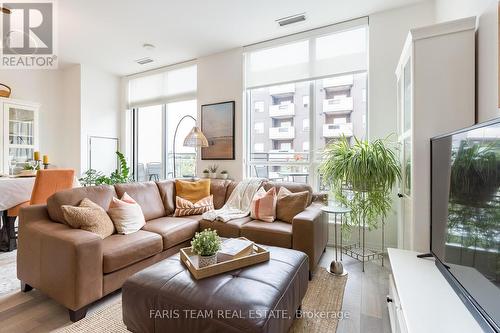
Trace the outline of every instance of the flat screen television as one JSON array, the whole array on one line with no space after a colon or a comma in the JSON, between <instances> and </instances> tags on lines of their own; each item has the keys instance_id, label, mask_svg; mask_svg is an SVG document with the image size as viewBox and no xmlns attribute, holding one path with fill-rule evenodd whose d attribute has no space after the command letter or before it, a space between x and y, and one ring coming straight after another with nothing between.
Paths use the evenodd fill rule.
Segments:
<instances>
[{"instance_id":1,"label":"flat screen television","mask_svg":"<svg viewBox=\"0 0 500 333\"><path fill-rule=\"evenodd\" d=\"M486 332L500 332L500 118L495 120L431 139L431 251L436 260L436 265Z\"/></svg>"}]
</instances>

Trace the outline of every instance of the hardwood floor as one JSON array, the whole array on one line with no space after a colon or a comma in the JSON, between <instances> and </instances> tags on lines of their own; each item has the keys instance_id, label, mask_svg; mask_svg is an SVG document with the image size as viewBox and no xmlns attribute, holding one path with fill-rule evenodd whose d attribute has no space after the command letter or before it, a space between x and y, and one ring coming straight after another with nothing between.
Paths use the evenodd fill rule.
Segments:
<instances>
[{"instance_id":1,"label":"hardwood floor","mask_svg":"<svg viewBox=\"0 0 500 333\"><path fill-rule=\"evenodd\" d=\"M385 260L386 267L382 267L379 261L366 263L364 274L359 262L344 255L343 261L344 267L349 273L344 296L343 308L346 318L340 321L337 332L342 333L372 333L391 332L385 299L388 292L388 279L389 273L388 260ZM33 290L27 293L23 293L19 290L0 297L0 332L16 333L33 332L39 333L52 331L70 324L67 310L37 290ZM91 306L87 315L92 315L92 313L121 297L121 292L117 291ZM327 248L320 261L320 265L328 268L334 255L333 248ZM4 254L0 252L0 271L2 268L2 258Z\"/></svg>"}]
</instances>

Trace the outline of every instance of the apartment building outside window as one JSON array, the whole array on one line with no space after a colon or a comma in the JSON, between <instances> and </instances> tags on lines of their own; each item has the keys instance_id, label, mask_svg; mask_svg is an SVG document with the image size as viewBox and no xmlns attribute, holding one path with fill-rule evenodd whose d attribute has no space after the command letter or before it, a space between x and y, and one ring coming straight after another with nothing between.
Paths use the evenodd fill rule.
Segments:
<instances>
[{"instance_id":1,"label":"apartment building outside window","mask_svg":"<svg viewBox=\"0 0 500 333\"><path fill-rule=\"evenodd\" d=\"M128 87L129 105L131 112L132 152L134 177L137 181L158 180L173 177L173 145L175 129L182 117L189 115L196 118L197 114L196 85L197 66L193 64L177 68L171 68L146 75L141 75L130 79ZM176 143L176 175L189 176L194 174L196 160L195 149L183 146L183 139L189 132L195 123L187 117L179 126Z\"/></svg>"},{"instance_id":2,"label":"apartment building outside window","mask_svg":"<svg viewBox=\"0 0 500 333\"><path fill-rule=\"evenodd\" d=\"M250 46L245 51L246 89L247 101L246 118L249 123L247 136L248 155L247 174L251 176L263 177L278 181L290 181L308 183L317 189L324 189L318 170L324 148L330 143L344 136L351 140L355 136L362 139L366 136L367 42L367 21L362 19L354 22L324 28L298 35L290 36L283 39ZM284 59L281 63L275 59Z\"/></svg>"}]
</instances>

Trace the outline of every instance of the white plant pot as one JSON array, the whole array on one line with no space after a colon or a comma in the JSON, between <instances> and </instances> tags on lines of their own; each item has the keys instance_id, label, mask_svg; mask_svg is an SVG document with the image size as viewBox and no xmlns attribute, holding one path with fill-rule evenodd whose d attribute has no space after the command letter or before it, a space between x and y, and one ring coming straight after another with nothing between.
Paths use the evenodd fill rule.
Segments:
<instances>
[{"instance_id":1,"label":"white plant pot","mask_svg":"<svg viewBox=\"0 0 500 333\"><path fill-rule=\"evenodd\" d=\"M209 173L203 173L203 178L209 178Z\"/></svg>"},{"instance_id":2,"label":"white plant pot","mask_svg":"<svg viewBox=\"0 0 500 333\"><path fill-rule=\"evenodd\" d=\"M227 179L228 178L228 174L222 174L219 176L223 179Z\"/></svg>"},{"instance_id":3,"label":"white plant pot","mask_svg":"<svg viewBox=\"0 0 500 333\"><path fill-rule=\"evenodd\" d=\"M214 179L217 178L217 173L210 173L210 178Z\"/></svg>"},{"instance_id":4,"label":"white plant pot","mask_svg":"<svg viewBox=\"0 0 500 333\"><path fill-rule=\"evenodd\" d=\"M206 267L212 265L217 264L217 254L213 254L215 255L207 256L198 255L198 266L199 268Z\"/></svg>"}]
</instances>

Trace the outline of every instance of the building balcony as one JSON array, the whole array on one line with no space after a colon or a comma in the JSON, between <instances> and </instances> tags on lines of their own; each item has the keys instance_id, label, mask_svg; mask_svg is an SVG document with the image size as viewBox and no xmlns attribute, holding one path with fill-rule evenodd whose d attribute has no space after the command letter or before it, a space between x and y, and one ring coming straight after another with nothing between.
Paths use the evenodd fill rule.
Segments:
<instances>
[{"instance_id":1,"label":"building balcony","mask_svg":"<svg viewBox=\"0 0 500 333\"><path fill-rule=\"evenodd\" d=\"M323 101L323 112L326 113L349 113L353 111L353 98L351 97L343 97L341 98L327 99Z\"/></svg>"},{"instance_id":2,"label":"building balcony","mask_svg":"<svg viewBox=\"0 0 500 333\"><path fill-rule=\"evenodd\" d=\"M269 94L272 95L292 94L296 93L295 92L295 84L291 83L293 84L286 84L277 86L273 86L269 87Z\"/></svg>"},{"instance_id":3,"label":"building balcony","mask_svg":"<svg viewBox=\"0 0 500 333\"><path fill-rule=\"evenodd\" d=\"M334 88L345 87L349 87L353 85L353 75L343 75L345 76L340 76L329 78L323 79L323 88Z\"/></svg>"},{"instance_id":4,"label":"building balcony","mask_svg":"<svg viewBox=\"0 0 500 333\"><path fill-rule=\"evenodd\" d=\"M278 160L282 161L285 160L289 160L294 159L295 154L293 149L289 149L291 150L270 150L269 153L269 160Z\"/></svg>"},{"instance_id":5,"label":"building balcony","mask_svg":"<svg viewBox=\"0 0 500 333\"><path fill-rule=\"evenodd\" d=\"M271 127L273 128L269 128L269 138L273 140L287 140L294 139L295 137L295 128L293 127Z\"/></svg>"},{"instance_id":6,"label":"building balcony","mask_svg":"<svg viewBox=\"0 0 500 333\"><path fill-rule=\"evenodd\" d=\"M269 108L269 116L273 118L282 118L293 117L295 114L294 103L289 104L271 105Z\"/></svg>"},{"instance_id":7,"label":"building balcony","mask_svg":"<svg viewBox=\"0 0 500 333\"><path fill-rule=\"evenodd\" d=\"M328 138L338 138L342 136L342 134L347 137L352 137L353 135L353 127L352 123L342 123L340 124L324 124L323 127L323 137Z\"/></svg>"}]
</instances>

